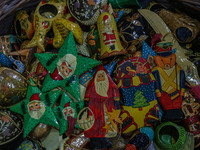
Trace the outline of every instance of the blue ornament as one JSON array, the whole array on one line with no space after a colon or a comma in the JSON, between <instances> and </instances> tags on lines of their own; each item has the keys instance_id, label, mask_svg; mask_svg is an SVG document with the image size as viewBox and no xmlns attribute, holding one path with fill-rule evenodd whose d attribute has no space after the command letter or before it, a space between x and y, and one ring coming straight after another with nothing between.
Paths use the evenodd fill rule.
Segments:
<instances>
[{"instance_id":1,"label":"blue ornament","mask_svg":"<svg viewBox=\"0 0 200 150\"><path fill-rule=\"evenodd\" d=\"M9 59L10 58L6 57L7 56L2 53L0 53L0 64L1 64L5 67L12 68L13 64L12 63Z\"/></svg>"},{"instance_id":2,"label":"blue ornament","mask_svg":"<svg viewBox=\"0 0 200 150\"><path fill-rule=\"evenodd\" d=\"M141 129L140 127L140 132L143 133L144 133L148 136L151 141L153 140L154 136L154 130L150 127L142 127Z\"/></svg>"},{"instance_id":3,"label":"blue ornament","mask_svg":"<svg viewBox=\"0 0 200 150\"><path fill-rule=\"evenodd\" d=\"M156 55L155 51L151 49L151 47L144 41L143 40L142 51L142 57L147 60L148 56L149 55L154 56L152 57L156 56Z\"/></svg>"}]
</instances>

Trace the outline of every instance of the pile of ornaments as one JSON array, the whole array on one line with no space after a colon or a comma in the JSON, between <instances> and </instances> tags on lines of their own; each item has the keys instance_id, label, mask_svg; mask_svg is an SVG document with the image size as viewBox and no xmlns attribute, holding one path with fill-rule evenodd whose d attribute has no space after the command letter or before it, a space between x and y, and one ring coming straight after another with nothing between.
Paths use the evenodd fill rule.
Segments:
<instances>
[{"instance_id":1,"label":"pile of ornaments","mask_svg":"<svg viewBox=\"0 0 200 150\"><path fill-rule=\"evenodd\" d=\"M0 36L0 113L0 150L26 150L30 149L39 150L72 150L83 149L144 150L191 150L200 146L200 126L199 122L200 100L199 89L200 81L197 68L199 63L195 58L193 62L188 58L192 51L189 47L200 31L200 25L199 21L184 14L168 10L161 5L147 0L135 0L129 1L113 0L42 0L31 13L24 10L17 11L13 23L15 34Z\"/></svg>"}]
</instances>

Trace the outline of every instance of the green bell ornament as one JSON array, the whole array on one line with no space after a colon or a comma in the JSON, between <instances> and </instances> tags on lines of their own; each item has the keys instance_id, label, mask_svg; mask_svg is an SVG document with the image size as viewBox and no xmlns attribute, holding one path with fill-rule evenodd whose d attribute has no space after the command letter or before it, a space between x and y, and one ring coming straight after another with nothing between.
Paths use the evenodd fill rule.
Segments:
<instances>
[{"instance_id":1,"label":"green bell ornament","mask_svg":"<svg viewBox=\"0 0 200 150\"><path fill-rule=\"evenodd\" d=\"M52 108L54 104L57 100L58 99L61 92L60 90L53 91L46 93L42 93L38 87L34 85L29 85L27 93L26 98L25 100L17 104L10 108L11 111L18 113L24 116L24 135L23 133L24 138L40 123L46 124L49 125L56 127L59 127L59 125L55 116L53 112ZM30 83L33 84L34 84L33 80L31 78Z\"/></svg>"},{"instance_id":2,"label":"green bell ornament","mask_svg":"<svg viewBox=\"0 0 200 150\"><path fill-rule=\"evenodd\" d=\"M77 114L84 106L84 102L73 102L65 92L62 95L60 106L54 108L54 111L56 116L59 121L60 131L60 135L61 135L67 131L67 136L69 137L75 126L76 122Z\"/></svg>"},{"instance_id":3,"label":"green bell ornament","mask_svg":"<svg viewBox=\"0 0 200 150\"><path fill-rule=\"evenodd\" d=\"M46 92L58 87L62 87L65 90L73 97L78 101L80 101L79 77L82 74L91 68L92 68L100 64L102 62L88 58L79 56L77 53L76 47L74 39L72 32L70 32L68 36L64 42L58 54L44 53L38 54L34 54L41 63L48 71L48 73L43 83L42 92Z\"/></svg>"},{"instance_id":4,"label":"green bell ornament","mask_svg":"<svg viewBox=\"0 0 200 150\"><path fill-rule=\"evenodd\" d=\"M194 149L194 136L190 133L186 132L184 128L174 123L170 122L165 122L157 126L157 127L155 131L155 136L154 141L155 139L155 144L156 150L185 150Z\"/></svg>"},{"instance_id":5,"label":"green bell ornament","mask_svg":"<svg viewBox=\"0 0 200 150\"><path fill-rule=\"evenodd\" d=\"M119 8L130 8L134 6L138 6L142 8L144 8L148 6L150 2L150 0L109 0L109 4L110 2L111 4L114 9Z\"/></svg>"}]
</instances>

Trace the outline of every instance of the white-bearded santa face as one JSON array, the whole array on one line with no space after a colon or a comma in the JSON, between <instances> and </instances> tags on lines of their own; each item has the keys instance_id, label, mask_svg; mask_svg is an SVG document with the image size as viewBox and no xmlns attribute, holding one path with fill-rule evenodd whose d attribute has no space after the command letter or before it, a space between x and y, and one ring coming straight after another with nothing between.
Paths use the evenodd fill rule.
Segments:
<instances>
[{"instance_id":1,"label":"white-bearded santa face","mask_svg":"<svg viewBox=\"0 0 200 150\"><path fill-rule=\"evenodd\" d=\"M109 85L109 81L107 76L105 72L106 71L101 70L99 71L98 71L95 77L95 82L94 80L95 84L95 87L96 93L100 95L101 96L108 97L107 93L108 91Z\"/></svg>"},{"instance_id":2,"label":"white-bearded santa face","mask_svg":"<svg viewBox=\"0 0 200 150\"><path fill-rule=\"evenodd\" d=\"M40 119L44 113L45 111L45 104L44 103L37 100L29 102L28 107L27 105L29 113L29 114L32 118L36 119Z\"/></svg>"},{"instance_id":3,"label":"white-bearded santa face","mask_svg":"<svg viewBox=\"0 0 200 150\"><path fill-rule=\"evenodd\" d=\"M74 109L70 107L67 107L63 109L63 114L66 121L67 119L67 117L70 116L74 118L75 114L75 113Z\"/></svg>"}]
</instances>

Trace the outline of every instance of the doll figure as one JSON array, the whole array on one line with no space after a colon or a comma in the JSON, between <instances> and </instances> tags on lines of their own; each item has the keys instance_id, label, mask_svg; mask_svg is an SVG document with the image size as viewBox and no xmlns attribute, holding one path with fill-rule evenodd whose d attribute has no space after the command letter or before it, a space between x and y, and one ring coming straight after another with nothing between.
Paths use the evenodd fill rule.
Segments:
<instances>
[{"instance_id":1,"label":"doll figure","mask_svg":"<svg viewBox=\"0 0 200 150\"><path fill-rule=\"evenodd\" d=\"M182 120L184 117L184 115L181 108L182 108L182 97L184 96L185 90L184 88L185 84L185 76L184 72L180 66L176 64L176 55L172 53L172 43L168 43L158 42L155 48L157 53L157 54L154 58L155 62L157 66L153 68L152 72L156 80L155 89L156 87L156 95L164 111L163 118L161 119L165 120L172 121Z\"/></svg>"}]
</instances>

